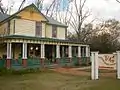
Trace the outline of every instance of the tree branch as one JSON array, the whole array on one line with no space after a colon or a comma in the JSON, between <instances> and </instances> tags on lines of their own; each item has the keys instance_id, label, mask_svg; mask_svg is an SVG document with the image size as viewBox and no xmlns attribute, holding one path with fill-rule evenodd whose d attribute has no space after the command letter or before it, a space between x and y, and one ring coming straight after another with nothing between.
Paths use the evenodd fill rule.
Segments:
<instances>
[{"instance_id":1,"label":"tree branch","mask_svg":"<svg viewBox=\"0 0 120 90\"><path fill-rule=\"evenodd\" d=\"M119 0L116 0L119 4L120 2Z\"/></svg>"}]
</instances>

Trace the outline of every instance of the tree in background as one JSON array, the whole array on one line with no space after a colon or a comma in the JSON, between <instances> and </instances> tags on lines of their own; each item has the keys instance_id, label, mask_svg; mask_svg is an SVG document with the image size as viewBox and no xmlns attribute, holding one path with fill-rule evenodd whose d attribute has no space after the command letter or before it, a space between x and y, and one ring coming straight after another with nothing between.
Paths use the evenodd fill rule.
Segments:
<instances>
[{"instance_id":1,"label":"tree in background","mask_svg":"<svg viewBox=\"0 0 120 90\"><path fill-rule=\"evenodd\" d=\"M89 23L87 24L83 24L85 25L81 28L82 30L80 34L80 37L79 38L81 39L81 43L88 44L90 43L90 40L93 35L94 35L95 31L95 29L93 29L93 24ZM68 36L67 38L72 41L75 41L80 42L78 39L78 35L75 33L77 32L71 33L69 31Z\"/></svg>"},{"instance_id":2,"label":"tree in background","mask_svg":"<svg viewBox=\"0 0 120 90\"><path fill-rule=\"evenodd\" d=\"M86 41L86 37L90 35L88 34L91 34L92 30L91 32L92 23L91 25L90 23L85 25L84 27L84 23L85 21L91 14L91 13L89 9L87 9L86 11L85 6L87 0L81 0L77 1L79 0L74 0L72 4L74 10L70 11L69 11L71 16L71 20L69 22L70 26L72 26L72 27L75 31L77 37L77 41L80 42L81 42L85 43Z\"/></svg>"},{"instance_id":3,"label":"tree in background","mask_svg":"<svg viewBox=\"0 0 120 90\"><path fill-rule=\"evenodd\" d=\"M11 12L15 3L13 0L9 0L8 3L8 4L5 8L3 5L2 0L0 0L0 12L4 14L4 13L7 14L11 14Z\"/></svg>"},{"instance_id":4,"label":"tree in background","mask_svg":"<svg viewBox=\"0 0 120 90\"><path fill-rule=\"evenodd\" d=\"M85 36L85 43L90 45L92 51L100 51L100 53L109 53L113 52L117 50L120 50L120 22L114 19L109 19L111 20L107 20L101 23L100 23L93 28L93 25L91 24L83 25L85 26L81 29L84 29L85 34L84 33L82 37L84 37ZM69 40L77 41L77 35L75 34L69 34L68 37ZM84 35L87 33L85 32L86 30L88 34L86 36ZM88 33L89 30L93 32Z\"/></svg>"}]
</instances>

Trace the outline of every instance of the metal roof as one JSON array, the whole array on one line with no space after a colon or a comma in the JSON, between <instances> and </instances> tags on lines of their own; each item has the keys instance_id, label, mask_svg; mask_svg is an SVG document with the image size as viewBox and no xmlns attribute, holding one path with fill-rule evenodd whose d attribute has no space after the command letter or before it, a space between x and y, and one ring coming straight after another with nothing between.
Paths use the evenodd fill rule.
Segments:
<instances>
[{"instance_id":1,"label":"metal roof","mask_svg":"<svg viewBox=\"0 0 120 90\"><path fill-rule=\"evenodd\" d=\"M0 11L0 21L2 21L7 18L10 16L6 14L2 14Z\"/></svg>"},{"instance_id":2,"label":"metal roof","mask_svg":"<svg viewBox=\"0 0 120 90\"><path fill-rule=\"evenodd\" d=\"M83 44L82 43L73 41L60 39L56 39L43 37L30 36L20 35L7 35L9 36L4 36L4 38L12 38L19 39L23 39L36 40L44 41L55 42L67 43L72 44L78 44L85 45Z\"/></svg>"},{"instance_id":3,"label":"metal roof","mask_svg":"<svg viewBox=\"0 0 120 90\"><path fill-rule=\"evenodd\" d=\"M48 23L49 24L61 26L67 27L67 25L60 23L62 22L58 22L58 21L53 19L53 18L46 16L45 16L48 20L47 24Z\"/></svg>"}]
</instances>

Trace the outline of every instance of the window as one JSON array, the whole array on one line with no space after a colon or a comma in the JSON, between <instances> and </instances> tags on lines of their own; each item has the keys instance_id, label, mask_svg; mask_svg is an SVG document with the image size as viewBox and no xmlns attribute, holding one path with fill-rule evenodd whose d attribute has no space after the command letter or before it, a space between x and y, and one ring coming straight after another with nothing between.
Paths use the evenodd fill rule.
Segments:
<instances>
[{"instance_id":1,"label":"window","mask_svg":"<svg viewBox=\"0 0 120 90\"><path fill-rule=\"evenodd\" d=\"M52 26L52 37L56 38L57 36L57 26Z\"/></svg>"},{"instance_id":2,"label":"window","mask_svg":"<svg viewBox=\"0 0 120 90\"><path fill-rule=\"evenodd\" d=\"M42 23L40 22L36 22L36 36L42 36Z\"/></svg>"}]
</instances>

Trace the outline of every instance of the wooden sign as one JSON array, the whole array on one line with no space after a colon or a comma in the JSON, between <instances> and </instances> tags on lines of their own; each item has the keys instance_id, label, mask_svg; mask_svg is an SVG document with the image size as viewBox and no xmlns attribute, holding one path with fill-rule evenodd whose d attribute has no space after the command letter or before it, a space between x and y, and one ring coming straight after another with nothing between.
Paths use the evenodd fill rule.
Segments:
<instances>
[{"instance_id":1,"label":"wooden sign","mask_svg":"<svg viewBox=\"0 0 120 90\"><path fill-rule=\"evenodd\" d=\"M99 68L109 68L116 69L116 56L113 54L99 54L98 57L98 62Z\"/></svg>"}]
</instances>

